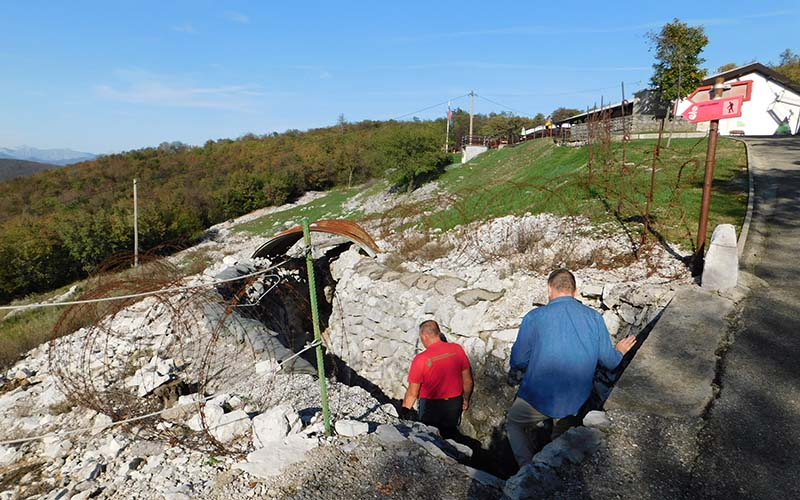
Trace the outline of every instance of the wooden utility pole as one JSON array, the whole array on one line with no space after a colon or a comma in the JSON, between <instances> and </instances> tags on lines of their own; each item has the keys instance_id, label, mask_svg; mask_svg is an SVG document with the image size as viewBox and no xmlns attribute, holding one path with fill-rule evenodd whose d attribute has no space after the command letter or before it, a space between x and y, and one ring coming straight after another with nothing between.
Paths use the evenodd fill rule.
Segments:
<instances>
[{"instance_id":1,"label":"wooden utility pole","mask_svg":"<svg viewBox=\"0 0 800 500\"><path fill-rule=\"evenodd\" d=\"M134 177L133 182L133 193L134 215L134 219L133 223L134 229L134 267L138 267L138 209L137 186L137 181Z\"/></svg>"},{"instance_id":2,"label":"wooden utility pole","mask_svg":"<svg viewBox=\"0 0 800 500\"><path fill-rule=\"evenodd\" d=\"M719 120L710 120L708 143L700 215L698 228L697 245L696 251L692 268L692 275L697 276L702 274L704 263L704 251L706 243L709 210L715 163L715 158L719 124ZM724 78L717 76L712 91L712 100L721 99L724 89Z\"/></svg>"},{"instance_id":3,"label":"wooden utility pole","mask_svg":"<svg viewBox=\"0 0 800 500\"><path fill-rule=\"evenodd\" d=\"M474 97L475 95L474 91L470 91L469 95L470 97L470 110L469 133L469 140L471 144L473 132L473 126L474 104Z\"/></svg>"}]
</instances>

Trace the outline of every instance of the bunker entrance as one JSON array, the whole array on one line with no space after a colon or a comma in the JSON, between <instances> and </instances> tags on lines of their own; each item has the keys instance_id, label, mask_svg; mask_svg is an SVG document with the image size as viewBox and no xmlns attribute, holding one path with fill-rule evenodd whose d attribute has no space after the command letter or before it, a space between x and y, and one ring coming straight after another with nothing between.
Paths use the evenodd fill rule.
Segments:
<instances>
[{"instance_id":1,"label":"bunker entrance","mask_svg":"<svg viewBox=\"0 0 800 500\"><path fill-rule=\"evenodd\" d=\"M313 341L313 327L305 258L294 251L295 257L288 258L275 275L265 279L259 296L240 309L241 313L260 322L275 334L282 344L295 353ZM464 463L502 478L508 478L518 470L500 417L493 424L480 426L468 425L470 435L458 435L455 439L473 449L472 458ZM352 241L340 241L323 248L315 247L313 264L315 272L320 326L323 332L328 328L333 310L333 299L337 284L331 273L331 263L350 247ZM484 411L503 417L513 401L515 389L505 385L506 373L498 366L490 366L475 374L477 380L481 380L487 395L473 397L473 406L482 405ZM365 389L381 404L389 403L399 410L401 401L390 397L378 386L347 365L345 361L327 351L325 358L325 375L340 383ZM269 242L254 254L254 258L267 257L273 262L282 261L287 250L299 240L295 233L292 241L285 241L280 245ZM532 436L540 448L547 444L550 428L542 427L531 429ZM591 410L601 408L610 391L609 387L587 403L584 414ZM312 374L316 375L316 361L314 349L301 354ZM271 251L259 253L265 246ZM613 384L613 380L603 380L607 384ZM575 419L574 424L580 424L580 419Z\"/></svg>"}]
</instances>

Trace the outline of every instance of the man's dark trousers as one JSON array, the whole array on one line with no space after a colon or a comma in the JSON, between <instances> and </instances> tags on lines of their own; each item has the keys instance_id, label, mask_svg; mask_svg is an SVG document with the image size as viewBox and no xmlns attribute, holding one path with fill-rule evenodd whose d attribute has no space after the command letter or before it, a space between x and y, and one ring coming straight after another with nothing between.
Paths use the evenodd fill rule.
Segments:
<instances>
[{"instance_id":1,"label":"man's dark trousers","mask_svg":"<svg viewBox=\"0 0 800 500\"><path fill-rule=\"evenodd\" d=\"M440 399L427 399L421 398L419 401L419 407L420 421L427 425L433 426L438 428L443 438L447 439L458 435L458 427L462 412L463 400L463 396L459 396L454 398Z\"/></svg>"}]
</instances>

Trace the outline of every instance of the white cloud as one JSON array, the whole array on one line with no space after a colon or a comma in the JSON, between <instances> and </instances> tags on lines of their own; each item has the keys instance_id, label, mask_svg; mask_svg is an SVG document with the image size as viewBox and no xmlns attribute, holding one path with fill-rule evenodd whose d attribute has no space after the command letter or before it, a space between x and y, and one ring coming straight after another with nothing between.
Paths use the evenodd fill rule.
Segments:
<instances>
[{"instance_id":1,"label":"white cloud","mask_svg":"<svg viewBox=\"0 0 800 500\"><path fill-rule=\"evenodd\" d=\"M205 85L179 78L154 74L138 69L120 69L114 72L119 82L113 85L103 83L94 85L93 89L96 96L103 99L136 104L148 104L172 107L201 108L242 111L249 111L256 103L256 99L265 95L256 84Z\"/></svg>"},{"instance_id":2,"label":"white cloud","mask_svg":"<svg viewBox=\"0 0 800 500\"><path fill-rule=\"evenodd\" d=\"M172 26L172 30L183 33L192 34L197 33L194 27L191 22L186 22L179 25Z\"/></svg>"},{"instance_id":3,"label":"white cloud","mask_svg":"<svg viewBox=\"0 0 800 500\"><path fill-rule=\"evenodd\" d=\"M233 11L225 11L225 17L229 20L239 23L244 24L249 24L251 19L247 16L241 13Z\"/></svg>"}]
</instances>

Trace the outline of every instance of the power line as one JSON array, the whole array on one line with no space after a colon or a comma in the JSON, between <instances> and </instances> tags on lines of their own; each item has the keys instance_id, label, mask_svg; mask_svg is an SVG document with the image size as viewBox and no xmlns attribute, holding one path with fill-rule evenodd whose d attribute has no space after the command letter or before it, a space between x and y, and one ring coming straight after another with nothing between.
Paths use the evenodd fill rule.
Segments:
<instances>
[{"instance_id":1,"label":"power line","mask_svg":"<svg viewBox=\"0 0 800 500\"><path fill-rule=\"evenodd\" d=\"M611 86L600 88L566 91L562 92L546 93L537 93L529 94L532 96L551 97L553 96L576 95L607 90L619 89L619 84ZM625 82L626 85L641 85L642 80L631 82ZM496 94L502 96L519 96L519 94Z\"/></svg>"},{"instance_id":2,"label":"power line","mask_svg":"<svg viewBox=\"0 0 800 500\"><path fill-rule=\"evenodd\" d=\"M449 102L462 98L466 97L470 94L464 94L444 101L415 111L398 116L392 119L395 120L399 120L406 117L425 111L447 104Z\"/></svg>"},{"instance_id":3,"label":"power line","mask_svg":"<svg viewBox=\"0 0 800 500\"><path fill-rule=\"evenodd\" d=\"M522 112L503 104L488 98L477 93L476 96L486 101L501 107L509 110L518 115L523 116L533 116L529 114Z\"/></svg>"}]
</instances>

